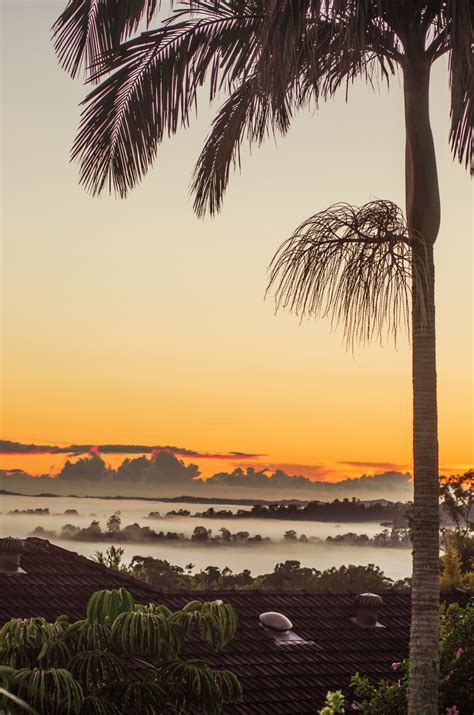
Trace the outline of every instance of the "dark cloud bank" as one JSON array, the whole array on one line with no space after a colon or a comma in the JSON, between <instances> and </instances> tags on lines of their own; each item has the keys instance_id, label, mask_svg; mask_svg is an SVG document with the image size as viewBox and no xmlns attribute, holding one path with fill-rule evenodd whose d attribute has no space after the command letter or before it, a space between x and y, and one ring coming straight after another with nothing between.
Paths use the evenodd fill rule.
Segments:
<instances>
[{"instance_id":1,"label":"dark cloud bank","mask_svg":"<svg viewBox=\"0 0 474 715\"><path fill-rule=\"evenodd\" d=\"M321 481L315 482L304 476L290 476L280 469L270 473L250 467L243 469L239 467L230 472L220 472L205 480L200 478L199 468L192 464L187 465L170 452L161 450L150 459L145 456L125 459L117 469L110 468L99 455L95 454L72 461L68 461L57 476L32 477L21 470L0 471L0 489L26 494L50 493L68 495L171 497L185 495L200 497L262 499L271 500L294 499L309 500L313 499L327 500L355 496L364 499L408 500L412 498L412 484L410 474L390 471L371 476L347 479L334 483Z\"/></svg>"}]
</instances>

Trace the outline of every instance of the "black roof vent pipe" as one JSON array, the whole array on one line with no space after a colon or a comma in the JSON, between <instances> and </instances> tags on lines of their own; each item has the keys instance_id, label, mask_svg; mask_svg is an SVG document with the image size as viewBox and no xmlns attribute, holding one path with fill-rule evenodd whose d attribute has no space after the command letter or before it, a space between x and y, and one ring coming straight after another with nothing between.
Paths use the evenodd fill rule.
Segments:
<instances>
[{"instance_id":1,"label":"black roof vent pipe","mask_svg":"<svg viewBox=\"0 0 474 715\"><path fill-rule=\"evenodd\" d=\"M385 628L382 624L378 622L378 616L380 608L383 606L383 600L380 595L371 593L364 593L357 595L355 600L357 612L356 617L351 619L354 622L359 626L365 628Z\"/></svg>"}]
</instances>

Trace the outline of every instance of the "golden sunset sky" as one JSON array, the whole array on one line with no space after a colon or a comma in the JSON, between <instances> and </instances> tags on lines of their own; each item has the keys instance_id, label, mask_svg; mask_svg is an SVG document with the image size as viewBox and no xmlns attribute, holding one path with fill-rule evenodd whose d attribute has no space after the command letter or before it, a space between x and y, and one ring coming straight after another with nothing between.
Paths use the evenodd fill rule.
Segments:
<instances>
[{"instance_id":1,"label":"golden sunset sky","mask_svg":"<svg viewBox=\"0 0 474 715\"><path fill-rule=\"evenodd\" d=\"M402 96L399 79L375 93L362 83L351 88L347 105L343 90L335 102L297 116L287 137L243 153L242 172L234 175L219 217L197 220L189 196L189 180L213 116L204 93L196 122L160 147L155 167L125 201L106 196L93 200L78 184L78 167L69 163L69 152L79 120L78 104L87 93L80 80L72 81L58 66L50 40L50 28L65 2L2 0L2 229L3 237L2 438L21 442L170 444L206 452L242 451L264 455L257 464L286 465L287 472L331 479L411 466L411 363L408 342L403 336L397 348L376 344L347 353L340 333L331 333L328 321L299 323L295 316L275 312L271 299L264 300L268 263L279 245L303 219L337 201L361 204L378 197L404 203L404 145ZM449 472L473 465L473 306L472 197L469 173L451 159L448 144L449 111L447 63L440 59L433 70L431 103L442 196L442 224L437 246L438 359L441 467ZM4 457L0 467L40 472L59 465L47 457ZM229 467L225 462L201 461L204 474Z\"/></svg>"}]
</instances>

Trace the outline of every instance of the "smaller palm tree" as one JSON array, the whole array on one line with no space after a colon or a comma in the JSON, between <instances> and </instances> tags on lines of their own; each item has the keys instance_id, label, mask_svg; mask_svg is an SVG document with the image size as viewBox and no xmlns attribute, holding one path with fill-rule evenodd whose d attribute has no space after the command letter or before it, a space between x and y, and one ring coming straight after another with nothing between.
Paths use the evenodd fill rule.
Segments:
<instances>
[{"instance_id":1,"label":"smaller palm tree","mask_svg":"<svg viewBox=\"0 0 474 715\"><path fill-rule=\"evenodd\" d=\"M64 616L49 624L44 618L12 619L0 630L0 711L36 713L42 715L113 715L132 713L156 715L160 713L202 713L218 715L225 703L238 701L241 697L241 686L231 671L213 669L203 660L184 660L179 656L183 643L191 636L202 636L214 650L221 650L233 638L237 623L236 610L221 601L204 602L194 601L175 613L163 605L135 603L131 594L123 588L112 591L97 591L89 600L86 618L71 624ZM140 670L142 677L135 677L130 672Z\"/></svg>"}]
</instances>

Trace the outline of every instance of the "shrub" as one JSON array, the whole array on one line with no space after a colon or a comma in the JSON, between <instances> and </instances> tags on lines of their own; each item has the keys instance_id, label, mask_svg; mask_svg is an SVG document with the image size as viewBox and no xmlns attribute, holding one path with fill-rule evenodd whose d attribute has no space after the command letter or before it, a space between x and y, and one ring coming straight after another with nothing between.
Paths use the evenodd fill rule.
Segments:
<instances>
[{"instance_id":1,"label":"shrub","mask_svg":"<svg viewBox=\"0 0 474 715\"><path fill-rule=\"evenodd\" d=\"M440 672L440 713L449 713L453 715L471 715L474 711L474 604L469 604L464 607L457 604L452 604L441 609L440 646L441 653ZM357 674L353 676L350 684L356 698L361 704L365 715L407 715L407 694L409 662L405 661L401 663L394 663L392 667L399 677L396 681L382 680L376 685L370 684L368 679Z\"/></svg>"},{"instance_id":2,"label":"shrub","mask_svg":"<svg viewBox=\"0 0 474 715\"><path fill-rule=\"evenodd\" d=\"M219 600L208 602L194 601L178 611L173 612L165 606L136 604L131 594L123 588L113 591L97 591L88 602L86 618L71 624L64 616L49 624L44 618L12 619L0 629L0 712L23 713L25 705L41 715L101 715L179 713L218 715L225 703L238 701L241 697L240 683L232 672L212 668L204 661L182 659L179 654L188 637L202 637L214 651L223 649L234 635L237 623L235 609Z\"/></svg>"}]
</instances>

